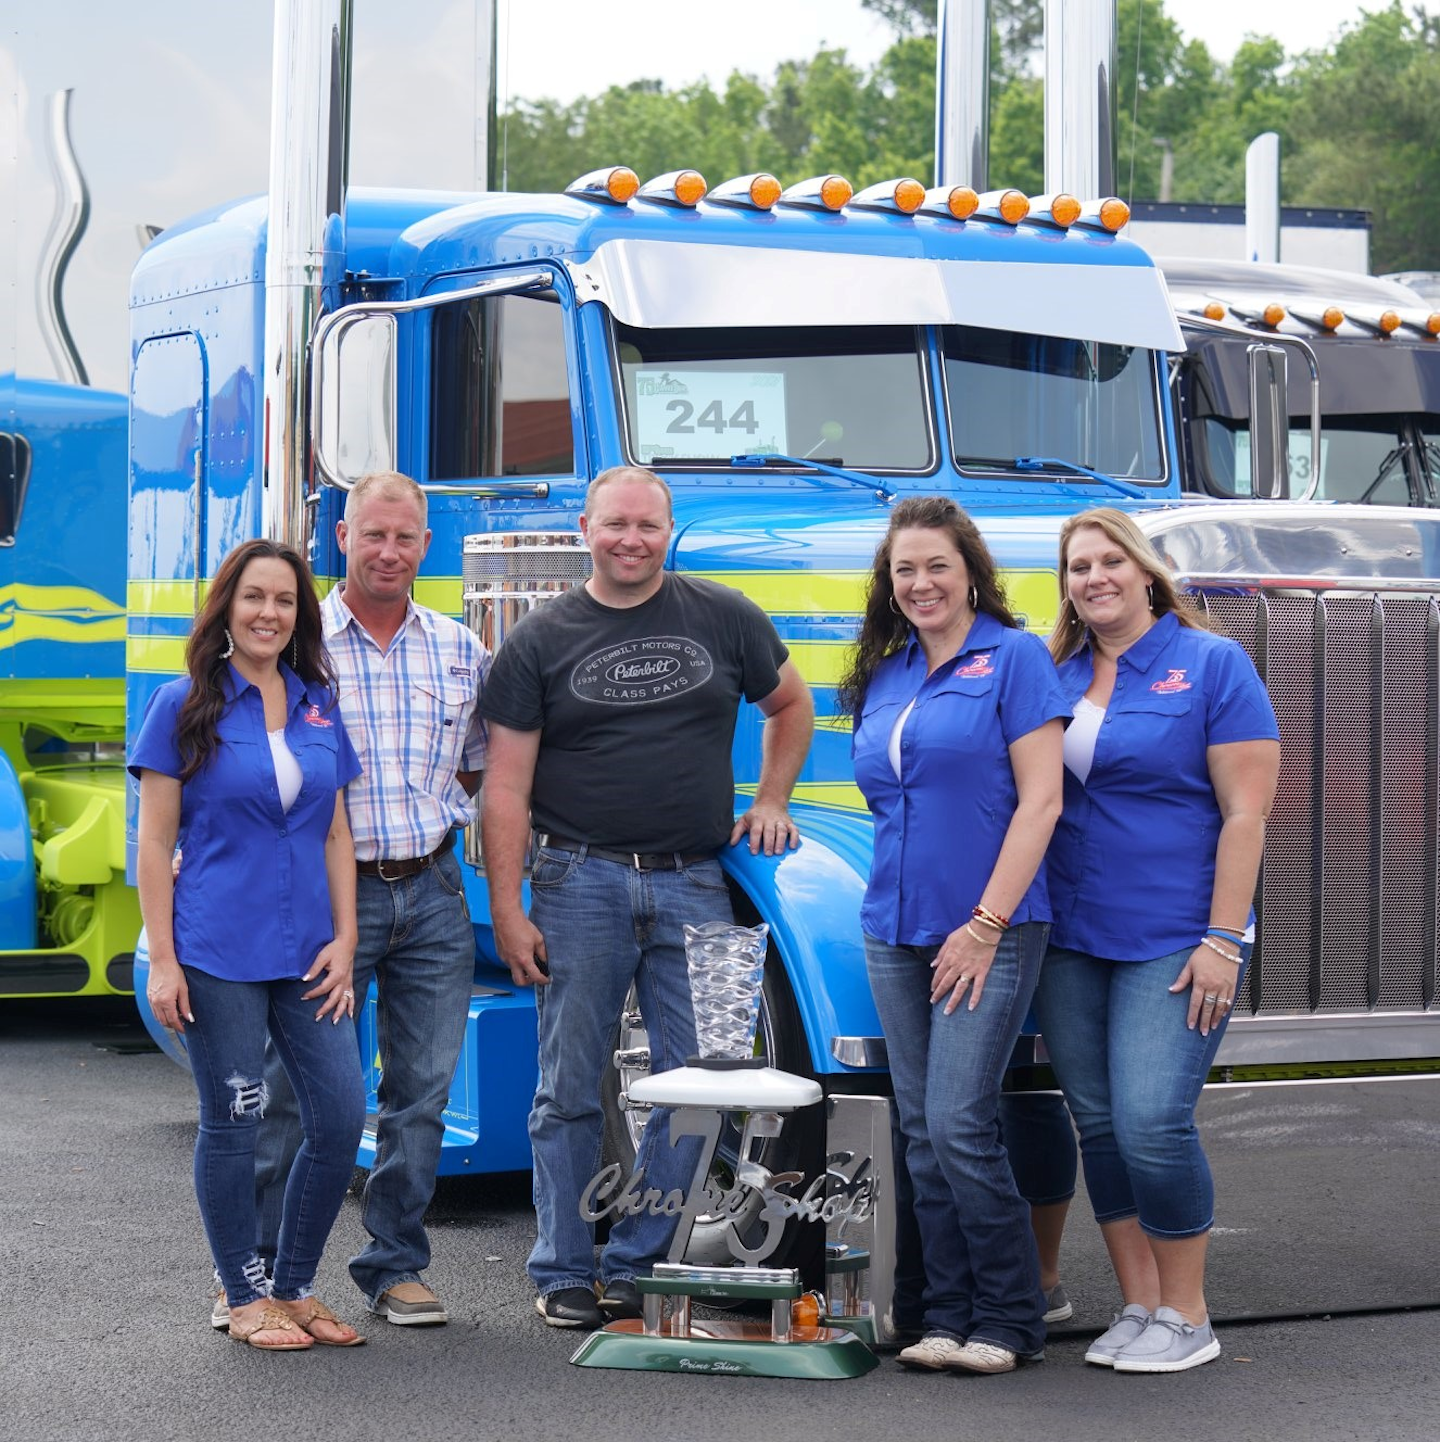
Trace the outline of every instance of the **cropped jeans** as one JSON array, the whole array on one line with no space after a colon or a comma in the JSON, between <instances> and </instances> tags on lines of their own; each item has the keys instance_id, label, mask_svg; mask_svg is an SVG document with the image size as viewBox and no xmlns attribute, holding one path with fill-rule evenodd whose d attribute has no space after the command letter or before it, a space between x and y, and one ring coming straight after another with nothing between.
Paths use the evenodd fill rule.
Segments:
<instances>
[{"instance_id":1,"label":"cropped jeans","mask_svg":"<svg viewBox=\"0 0 1440 1442\"><path fill-rule=\"evenodd\" d=\"M1205 1233L1213 1224L1213 1184L1194 1118L1195 1106L1228 1024L1228 1016L1206 1036L1186 1026L1191 991L1169 992L1194 948L1142 962L1112 961L1053 946L1045 957L1034 1006L1047 1051L1078 1128L1086 1183L1096 1219L1102 1223L1137 1217L1144 1232L1163 1239L1181 1239ZM1243 980L1243 964L1234 982L1237 994ZM1250 946L1241 951L1248 963Z\"/></svg>"},{"instance_id":2,"label":"cropped jeans","mask_svg":"<svg viewBox=\"0 0 1440 1442\"><path fill-rule=\"evenodd\" d=\"M579 1211L583 1191L601 1166L603 1126L600 1087L627 994L633 982L647 1027L652 1073L683 1066L697 1048L682 926L734 921L729 894L719 861L709 860L671 870L642 870L590 856L586 847L574 852L543 848L536 853L531 876L531 920L545 938L551 981L536 989L540 1075L530 1119L537 1238L526 1268L541 1297L567 1288L590 1288L597 1273L592 1225ZM604 1284L648 1274L655 1262L665 1260L678 1220L646 1210L614 1220L597 1270ZM635 1165L644 1177L642 1191L688 1191L699 1156L700 1139L688 1136L671 1145L668 1110L657 1108L649 1115Z\"/></svg>"},{"instance_id":3,"label":"cropped jeans","mask_svg":"<svg viewBox=\"0 0 1440 1442\"><path fill-rule=\"evenodd\" d=\"M200 1100L200 1125L194 1156L195 1187L215 1266L231 1307L242 1306L271 1294L290 1301L310 1295L322 1252L348 1187L364 1117L364 1094L352 1021L314 1018L319 1002L300 999L308 985L295 979L260 982L228 981L191 967L184 968L194 1020L186 1025L185 1041ZM275 1250L264 1262L257 1254L254 1177L257 1135L270 1098L265 1075L268 1030L276 1065L297 1102L299 1136L293 1158L278 1186ZM273 1261L273 1286L265 1273Z\"/></svg>"},{"instance_id":4,"label":"cropped jeans","mask_svg":"<svg viewBox=\"0 0 1440 1442\"><path fill-rule=\"evenodd\" d=\"M448 849L423 871L394 882L363 874L357 877L358 942L353 987L362 1003L373 979L376 984L380 1080L376 1157L365 1183L361 1216L371 1240L350 1263L351 1276L371 1307L392 1285L419 1280L432 1255L422 1220L433 1195L444 1134L443 1116L463 1041L474 980L475 942L457 859ZM294 1100L275 1057L268 1059L266 1073L272 1102L261 1136L254 1181L260 1204L259 1251L267 1260L278 1239L279 1185L299 1137ZM347 1180L357 1155L352 1147Z\"/></svg>"},{"instance_id":5,"label":"cropped jeans","mask_svg":"<svg viewBox=\"0 0 1440 1442\"><path fill-rule=\"evenodd\" d=\"M1046 942L1048 922L1026 922L1011 927L998 945L979 1005L971 1012L967 996L950 1016L930 998L933 959L939 947L894 946L865 937L868 976L885 1036L921 1244L925 1277L923 1330L996 1344L1028 1356L1044 1346L1043 1301L1028 1206L1020 1196L1000 1134L998 1115L1001 1081L1029 1007Z\"/></svg>"}]
</instances>

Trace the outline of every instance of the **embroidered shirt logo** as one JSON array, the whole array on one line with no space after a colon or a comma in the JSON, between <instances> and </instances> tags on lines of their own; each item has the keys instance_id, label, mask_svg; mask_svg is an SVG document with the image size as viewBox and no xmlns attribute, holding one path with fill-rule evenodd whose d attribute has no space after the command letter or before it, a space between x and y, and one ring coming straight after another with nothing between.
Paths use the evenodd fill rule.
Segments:
<instances>
[{"instance_id":1,"label":"embroidered shirt logo","mask_svg":"<svg viewBox=\"0 0 1440 1442\"><path fill-rule=\"evenodd\" d=\"M952 675L962 678L974 678L992 675L994 671L992 660L993 653L983 653L973 657L956 668Z\"/></svg>"},{"instance_id":2,"label":"embroidered shirt logo","mask_svg":"<svg viewBox=\"0 0 1440 1442\"><path fill-rule=\"evenodd\" d=\"M324 728L329 728L333 726L333 722L321 714L319 706L312 703L303 719L307 724Z\"/></svg>"},{"instance_id":3,"label":"embroidered shirt logo","mask_svg":"<svg viewBox=\"0 0 1440 1442\"><path fill-rule=\"evenodd\" d=\"M1181 692L1191 689L1191 683L1185 680L1186 670L1182 669L1170 669L1166 679L1153 683L1150 689L1153 693L1169 694Z\"/></svg>"},{"instance_id":4,"label":"embroidered shirt logo","mask_svg":"<svg viewBox=\"0 0 1440 1442\"><path fill-rule=\"evenodd\" d=\"M472 669L466 666L450 665L448 671L450 676L462 679L468 680L472 679L473 675Z\"/></svg>"}]
</instances>

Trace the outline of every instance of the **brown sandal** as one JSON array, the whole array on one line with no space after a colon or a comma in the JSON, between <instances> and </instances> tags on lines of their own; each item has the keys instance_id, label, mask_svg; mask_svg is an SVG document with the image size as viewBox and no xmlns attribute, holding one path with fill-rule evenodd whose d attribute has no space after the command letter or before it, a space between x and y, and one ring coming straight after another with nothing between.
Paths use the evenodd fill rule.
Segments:
<instances>
[{"instance_id":1,"label":"brown sandal","mask_svg":"<svg viewBox=\"0 0 1440 1442\"><path fill-rule=\"evenodd\" d=\"M268 1305L251 1319L239 1319L232 1311L228 1335L232 1340L247 1344L259 1350L309 1350L313 1340L287 1313L273 1305ZM253 1340L257 1333L275 1331L294 1335L281 1342L268 1342Z\"/></svg>"},{"instance_id":2,"label":"brown sandal","mask_svg":"<svg viewBox=\"0 0 1440 1442\"><path fill-rule=\"evenodd\" d=\"M351 1347L364 1344L367 1339L347 1323L338 1318L335 1313L317 1298L313 1296L305 1300L302 1311L297 1314L288 1314L291 1321L309 1335L317 1345L344 1347ZM351 1334L346 1340L337 1340L321 1336L313 1330L315 1322L326 1322L343 1329Z\"/></svg>"}]
</instances>

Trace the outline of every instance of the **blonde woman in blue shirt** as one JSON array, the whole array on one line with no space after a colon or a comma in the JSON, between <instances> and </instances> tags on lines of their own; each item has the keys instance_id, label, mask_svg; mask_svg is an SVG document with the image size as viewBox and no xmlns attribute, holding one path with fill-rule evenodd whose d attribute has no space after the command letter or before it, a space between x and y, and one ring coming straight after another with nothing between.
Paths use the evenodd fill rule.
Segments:
<instances>
[{"instance_id":1,"label":"blonde woman in blue shirt","mask_svg":"<svg viewBox=\"0 0 1440 1442\"><path fill-rule=\"evenodd\" d=\"M1252 898L1281 755L1275 716L1256 670L1241 646L1208 631L1179 604L1172 578L1131 517L1103 507L1073 516L1061 529L1059 566L1062 603L1051 647L1074 719L1066 731L1064 809L1047 859L1054 919L1035 1010L1057 1076L1079 1129L1088 1193L1121 1288L1124 1306L1112 1327L1089 1347L1085 1360L1124 1372L1179 1372L1212 1360L1221 1350L1209 1322L1203 1284L1208 1233L1213 1221L1213 1186L1193 1114L1241 984L1253 933Z\"/></svg>"},{"instance_id":2,"label":"blonde woman in blue shirt","mask_svg":"<svg viewBox=\"0 0 1440 1442\"><path fill-rule=\"evenodd\" d=\"M974 523L951 500L910 498L897 505L876 556L857 651L840 689L840 705L852 716L855 775L875 819L874 856L862 912L868 975L886 1039L926 1275L923 1337L899 1354L904 1366L933 1371L1006 1372L1043 1354L1045 1305L1027 1205L1018 1194L997 1122L1001 1080L1032 998L1051 918L1041 862L1061 803L1061 718L1069 713L1043 642L1019 628L1005 601L993 561Z\"/></svg>"},{"instance_id":3,"label":"blonde woman in blue shirt","mask_svg":"<svg viewBox=\"0 0 1440 1442\"><path fill-rule=\"evenodd\" d=\"M304 1350L312 1345L353 1346L365 1340L312 1294L320 1256L349 1184L363 1122L364 1095L354 1030L355 862L342 789L361 769L336 706L312 577L297 551L258 539L233 550L219 568L187 645L187 676L161 687L151 699L129 760L140 785L137 872L150 953L147 999L161 1024L183 1031L201 1106L193 1172L201 1214L228 1303L230 1338L264 1350ZM267 1031L301 1099L306 1137L290 1173L272 1277L257 1254L253 1148L268 1097L263 1074ZM171 867L178 844L184 855L178 872Z\"/></svg>"}]
</instances>

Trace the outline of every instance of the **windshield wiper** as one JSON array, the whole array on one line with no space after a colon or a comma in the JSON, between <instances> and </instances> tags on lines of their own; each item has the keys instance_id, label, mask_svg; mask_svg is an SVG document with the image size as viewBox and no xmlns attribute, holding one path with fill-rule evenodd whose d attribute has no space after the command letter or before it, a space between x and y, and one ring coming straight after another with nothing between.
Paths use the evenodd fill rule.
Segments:
<instances>
[{"instance_id":1,"label":"windshield wiper","mask_svg":"<svg viewBox=\"0 0 1440 1442\"><path fill-rule=\"evenodd\" d=\"M823 486L823 477L833 477L844 482L847 487L857 487L868 491L883 504L895 499L896 491L875 477L817 460L770 453L732 456L730 464L737 469L763 469L772 465L798 469L814 473L808 478Z\"/></svg>"},{"instance_id":2,"label":"windshield wiper","mask_svg":"<svg viewBox=\"0 0 1440 1442\"><path fill-rule=\"evenodd\" d=\"M1067 474L1082 476L1096 484L1109 488L1129 498L1144 499L1150 494L1145 489L1094 470L1079 463L1060 458L1050 457L1022 456L1015 458L1012 464L1016 470L1034 472L1060 471Z\"/></svg>"},{"instance_id":3,"label":"windshield wiper","mask_svg":"<svg viewBox=\"0 0 1440 1442\"><path fill-rule=\"evenodd\" d=\"M1383 459L1375 477L1357 499L1356 504L1369 503L1377 490L1390 476L1409 448L1409 441L1402 441Z\"/></svg>"}]
</instances>

